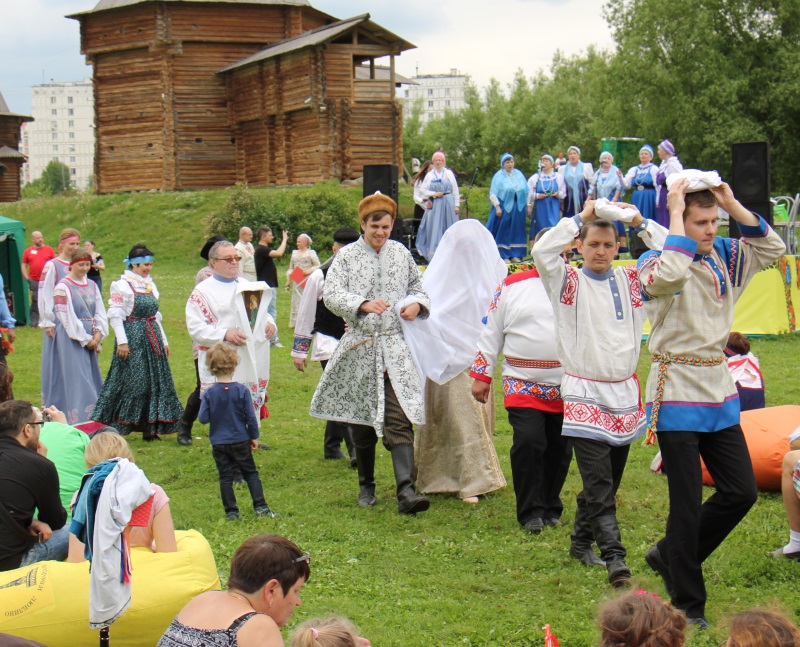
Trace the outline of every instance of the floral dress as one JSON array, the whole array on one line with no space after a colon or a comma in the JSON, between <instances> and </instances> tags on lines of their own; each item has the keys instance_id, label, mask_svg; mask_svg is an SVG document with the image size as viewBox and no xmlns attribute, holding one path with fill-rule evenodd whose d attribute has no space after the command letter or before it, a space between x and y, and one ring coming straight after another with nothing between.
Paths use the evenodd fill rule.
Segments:
<instances>
[{"instance_id":1,"label":"floral dress","mask_svg":"<svg viewBox=\"0 0 800 647\"><path fill-rule=\"evenodd\" d=\"M160 322L158 292L152 280L126 271L120 280L111 285L109 316L116 335L114 354L110 368L94 409L92 419L116 427L123 435L135 430L143 431L145 437L175 432L184 409L177 397L166 352L167 340ZM128 343L130 354L126 360L116 354L117 344Z\"/></svg>"},{"instance_id":2,"label":"floral dress","mask_svg":"<svg viewBox=\"0 0 800 647\"><path fill-rule=\"evenodd\" d=\"M316 268L320 267L320 262L316 252L311 248L304 250L294 250L292 253L289 268L287 272L287 279L291 282L290 276L295 269L299 267L306 275L300 283L294 283L292 293L290 317L289 324L290 328L294 328L307 276Z\"/></svg>"}]
</instances>

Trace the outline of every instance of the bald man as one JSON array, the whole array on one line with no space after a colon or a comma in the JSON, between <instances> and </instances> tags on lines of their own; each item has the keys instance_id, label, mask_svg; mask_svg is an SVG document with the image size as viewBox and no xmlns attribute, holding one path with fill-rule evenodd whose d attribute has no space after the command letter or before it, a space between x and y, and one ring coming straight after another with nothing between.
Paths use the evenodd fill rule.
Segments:
<instances>
[{"instance_id":1,"label":"bald man","mask_svg":"<svg viewBox=\"0 0 800 647\"><path fill-rule=\"evenodd\" d=\"M30 327L37 327L39 322L38 295L38 287L44 265L57 255L51 247L44 244L43 236L40 231L32 231L31 238L33 245L25 250L23 254L21 269L23 275L29 285L31 299L29 323Z\"/></svg>"},{"instance_id":2,"label":"bald man","mask_svg":"<svg viewBox=\"0 0 800 647\"><path fill-rule=\"evenodd\" d=\"M242 257L240 264L240 275L248 281L257 281L254 257L254 248L251 242L253 237L252 229L245 226L240 229L238 242L236 243L235 248Z\"/></svg>"}]
</instances>

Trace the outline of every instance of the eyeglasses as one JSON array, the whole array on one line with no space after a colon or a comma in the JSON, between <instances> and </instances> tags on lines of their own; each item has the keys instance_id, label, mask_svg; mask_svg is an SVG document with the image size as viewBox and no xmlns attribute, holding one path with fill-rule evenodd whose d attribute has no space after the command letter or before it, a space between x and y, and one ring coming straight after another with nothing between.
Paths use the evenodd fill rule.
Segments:
<instances>
[{"instance_id":1,"label":"eyeglasses","mask_svg":"<svg viewBox=\"0 0 800 647\"><path fill-rule=\"evenodd\" d=\"M294 563L305 562L310 564L311 558L310 553L304 551L301 555L293 560Z\"/></svg>"},{"instance_id":2,"label":"eyeglasses","mask_svg":"<svg viewBox=\"0 0 800 647\"><path fill-rule=\"evenodd\" d=\"M241 256L234 256L230 257L221 257L213 260L221 261L224 261L232 264L237 263L241 261Z\"/></svg>"},{"instance_id":3,"label":"eyeglasses","mask_svg":"<svg viewBox=\"0 0 800 647\"><path fill-rule=\"evenodd\" d=\"M569 251L571 252L562 252L560 255L563 259L568 260L572 259L575 255L574 252Z\"/></svg>"}]
</instances>

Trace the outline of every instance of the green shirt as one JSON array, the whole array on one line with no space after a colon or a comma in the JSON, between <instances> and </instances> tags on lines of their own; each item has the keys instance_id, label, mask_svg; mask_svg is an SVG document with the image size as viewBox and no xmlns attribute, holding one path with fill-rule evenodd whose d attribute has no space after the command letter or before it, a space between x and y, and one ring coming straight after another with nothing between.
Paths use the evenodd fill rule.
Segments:
<instances>
[{"instance_id":1,"label":"green shirt","mask_svg":"<svg viewBox=\"0 0 800 647\"><path fill-rule=\"evenodd\" d=\"M57 422L48 422L43 425L40 437L41 442L47 447L47 458L55 464L58 473L59 481L60 498L64 507L68 513L68 520L71 519L70 503L75 492L79 489L82 477L87 469L84 459L84 450L90 439L88 434L68 425Z\"/></svg>"}]
</instances>

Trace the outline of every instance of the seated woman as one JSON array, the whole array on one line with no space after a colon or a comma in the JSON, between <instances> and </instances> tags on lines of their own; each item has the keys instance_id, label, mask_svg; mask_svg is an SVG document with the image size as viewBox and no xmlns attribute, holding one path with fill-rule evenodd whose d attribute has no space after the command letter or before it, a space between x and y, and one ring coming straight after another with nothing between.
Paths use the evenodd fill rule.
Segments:
<instances>
[{"instance_id":1,"label":"seated woman","mask_svg":"<svg viewBox=\"0 0 800 647\"><path fill-rule=\"evenodd\" d=\"M783 458L781 487L784 504L790 528L790 538L789 543L771 553L774 558L786 557L800 562L800 438L791 439L790 450Z\"/></svg>"},{"instance_id":2,"label":"seated woman","mask_svg":"<svg viewBox=\"0 0 800 647\"><path fill-rule=\"evenodd\" d=\"M731 332L724 353L727 359L728 369L735 383L739 395L741 412L765 407L765 389L763 376L760 370L759 360L750 350L750 341L746 336L738 332Z\"/></svg>"},{"instance_id":3,"label":"seated woman","mask_svg":"<svg viewBox=\"0 0 800 647\"><path fill-rule=\"evenodd\" d=\"M131 547L141 546L149 548L154 552L177 552L177 545L167 495L159 485L151 483L154 494L147 526L128 526L128 540ZM101 432L95 434L85 449L84 458L87 468L91 468L107 460L114 458L125 458L135 463L133 454L126 440L111 427L107 427ZM84 562L84 544L71 532L67 562Z\"/></svg>"},{"instance_id":4,"label":"seated woman","mask_svg":"<svg viewBox=\"0 0 800 647\"><path fill-rule=\"evenodd\" d=\"M301 605L300 592L310 576L310 555L301 551L294 543L280 536L265 534L246 539L233 555L226 591L208 591L194 598L179 612L159 641L156 647L186 647L194 645L237 645L241 647L284 647L280 630L289 620L297 606Z\"/></svg>"}]
</instances>

